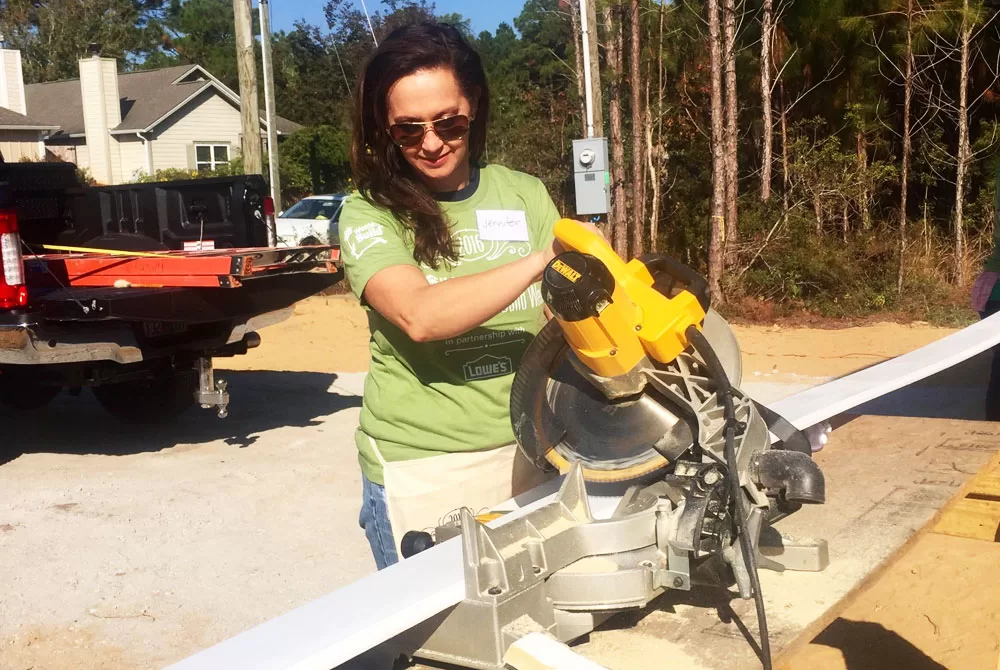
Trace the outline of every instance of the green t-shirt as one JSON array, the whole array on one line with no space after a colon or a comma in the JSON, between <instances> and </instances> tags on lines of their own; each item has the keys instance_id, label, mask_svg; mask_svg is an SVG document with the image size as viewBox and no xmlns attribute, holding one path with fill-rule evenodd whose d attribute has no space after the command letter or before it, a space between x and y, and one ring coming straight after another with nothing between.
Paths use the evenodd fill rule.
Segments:
<instances>
[{"instance_id":1,"label":"green t-shirt","mask_svg":"<svg viewBox=\"0 0 1000 670\"><path fill-rule=\"evenodd\" d=\"M417 343L367 305L370 332L371 367L366 380L359 428L356 437L362 471L372 482L383 483L382 470L371 444L373 439L382 457L388 462L494 448L514 441L509 414L509 396L513 377L525 349L544 323L540 285L535 283L501 313L468 333L443 341ZM380 270L397 265L418 266L431 284L492 269L545 248L552 240L554 222L560 217L544 185L536 178L497 165L479 169L470 186L440 204L460 253L457 263L440 262L437 270L414 261L412 234L388 212L371 204L355 193L345 202L339 224L342 260L353 291L360 298L369 279Z\"/></svg>"}]
</instances>

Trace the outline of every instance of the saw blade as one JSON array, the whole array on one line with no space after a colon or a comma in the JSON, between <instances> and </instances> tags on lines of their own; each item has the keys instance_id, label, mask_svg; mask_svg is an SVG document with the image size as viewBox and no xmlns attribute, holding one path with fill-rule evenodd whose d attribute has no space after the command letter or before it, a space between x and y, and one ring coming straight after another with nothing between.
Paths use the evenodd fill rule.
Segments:
<instances>
[{"instance_id":1,"label":"saw blade","mask_svg":"<svg viewBox=\"0 0 1000 670\"><path fill-rule=\"evenodd\" d=\"M652 446L681 420L685 413L670 400L649 386L640 395L611 401L593 385L574 363L572 353L557 322L551 321L545 326L526 351L513 382L511 397L511 415L516 439L524 455L539 467L553 467L564 473L576 462L582 463L585 480L596 482L617 482L641 479L666 467L669 462ZM710 311L703 331L717 347L724 366L737 384L740 377L740 354L735 339L724 320Z\"/></svg>"}]
</instances>

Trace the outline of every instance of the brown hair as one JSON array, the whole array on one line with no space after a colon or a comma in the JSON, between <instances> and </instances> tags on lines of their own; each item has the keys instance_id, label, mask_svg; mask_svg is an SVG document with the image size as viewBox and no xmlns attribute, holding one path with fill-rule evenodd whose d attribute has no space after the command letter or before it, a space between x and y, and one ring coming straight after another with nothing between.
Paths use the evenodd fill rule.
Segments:
<instances>
[{"instance_id":1,"label":"brown hair","mask_svg":"<svg viewBox=\"0 0 1000 670\"><path fill-rule=\"evenodd\" d=\"M432 22L419 22L397 28L382 41L365 65L355 92L351 162L355 184L364 198L373 204L390 210L414 235L414 260L435 268L442 258L453 261L458 257L449 229L437 200L388 135L387 95L390 89L400 79L421 70L448 68L453 72L464 95L475 105L468 141L470 160L475 164L484 153L488 121L489 93L480 57L454 26Z\"/></svg>"}]
</instances>

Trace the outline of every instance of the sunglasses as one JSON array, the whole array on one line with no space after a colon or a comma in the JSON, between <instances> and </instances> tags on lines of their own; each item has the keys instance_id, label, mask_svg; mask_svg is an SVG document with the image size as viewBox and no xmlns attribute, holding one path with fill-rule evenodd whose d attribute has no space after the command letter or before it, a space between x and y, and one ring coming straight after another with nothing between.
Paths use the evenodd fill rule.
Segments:
<instances>
[{"instance_id":1,"label":"sunglasses","mask_svg":"<svg viewBox=\"0 0 1000 670\"><path fill-rule=\"evenodd\" d=\"M410 148L420 146L429 127L432 127L434 132L442 142L448 142L457 140L463 137L469 132L471 120L467 115L457 115L426 122L408 122L393 124L389 127L388 132L393 142L401 147Z\"/></svg>"}]
</instances>

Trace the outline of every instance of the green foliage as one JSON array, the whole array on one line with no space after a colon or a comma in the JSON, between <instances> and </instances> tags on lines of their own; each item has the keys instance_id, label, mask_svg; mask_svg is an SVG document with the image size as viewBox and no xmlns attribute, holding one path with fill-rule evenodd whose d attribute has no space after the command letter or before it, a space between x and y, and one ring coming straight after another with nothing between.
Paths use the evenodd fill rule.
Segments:
<instances>
[{"instance_id":1,"label":"green foliage","mask_svg":"<svg viewBox=\"0 0 1000 670\"><path fill-rule=\"evenodd\" d=\"M236 49L233 4L230 0L171 0L164 16L165 38L162 50L144 63L144 67L150 68L181 64L199 64L233 89L238 89L238 76L235 57Z\"/></svg>"},{"instance_id":2,"label":"green foliage","mask_svg":"<svg viewBox=\"0 0 1000 670\"><path fill-rule=\"evenodd\" d=\"M346 129L322 125L304 129L295 133L280 144L281 182L285 197L296 199L309 194L332 193L341 192L348 188L350 181L349 149L350 135Z\"/></svg>"},{"instance_id":3,"label":"green foliage","mask_svg":"<svg viewBox=\"0 0 1000 670\"><path fill-rule=\"evenodd\" d=\"M152 183L170 181L182 181L215 177L225 177L243 174L242 165L235 160L226 166L215 170L197 170L170 168L157 170L151 175L139 170L133 176L132 183Z\"/></svg>"},{"instance_id":4,"label":"green foliage","mask_svg":"<svg viewBox=\"0 0 1000 670\"><path fill-rule=\"evenodd\" d=\"M774 127L763 128L760 88L760 0L741 4L737 51L740 190L739 241L732 244L723 286L730 298L836 317L876 313L904 313L942 322L962 318L965 297L950 285L958 128L955 110L959 64L954 48L963 20L962 0L918 1L913 23L906 23L907 0L822 0L779 3L772 58ZM355 0L324 0L325 26L300 23L271 37L278 114L309 126L280 143L284 197L349 189L348 155L353 87L373 46L371 29L379 40L404 23L433 17L459 25L482 55L493 94L486 160L539 176L563 214L574 215L570 147L583 126L571 16L576 4L554 0L526 0L514 23L473 36L467 19L457 14L440 15L431 0L389 0L369 4L371 24ZM710 75L703 0L668 3L640 0L642 42L640 82L621 81L625 183L631 187L632 143L631 86L639 86L652 123L650 139L664 159L656 168L660 197L657 204L659 247L704 272L711 198ZM0 24L9 44L24 51L28 81L77 76L76 60L93 40L130 68L198 63L235 89L237 81L231 0L7 0ZM995 4L972 0L967 22L976 31L970 79L969 133L975 159L966 180L967 267L975 268L990 249L1000 115L994 70L1000 56L1000 22ZM897 291L904 55L907 35L911 36L920 81L913 99L904 291ZM591 35L600 45L605 134L609 133L608 97L611 89L606 50L611 40L600 18ZM763 137L769 131L774 142L772 200L759 202ZM141 178L145 180L192 176L182 171ZM222 173L243 171L237 160ZM656 105L662 78L663 106Z\"/></svg>"},{"instance_id":5,"label":"green foliage","mask_svg":"<svg viewBox=\"0 0 1000 670\"><path fill-rule=\"evenodd\" d=\"M4 36L7 47L21 50L26 83L78 77L78 59L87 55L89 43L99 43L101 56L117 58L126 69L135 67L160 49L164 29L160 20L165 0L49 0L42 2L35 0L6 0L0 8L0 33Z\"/></svg>"}]
</instances>

